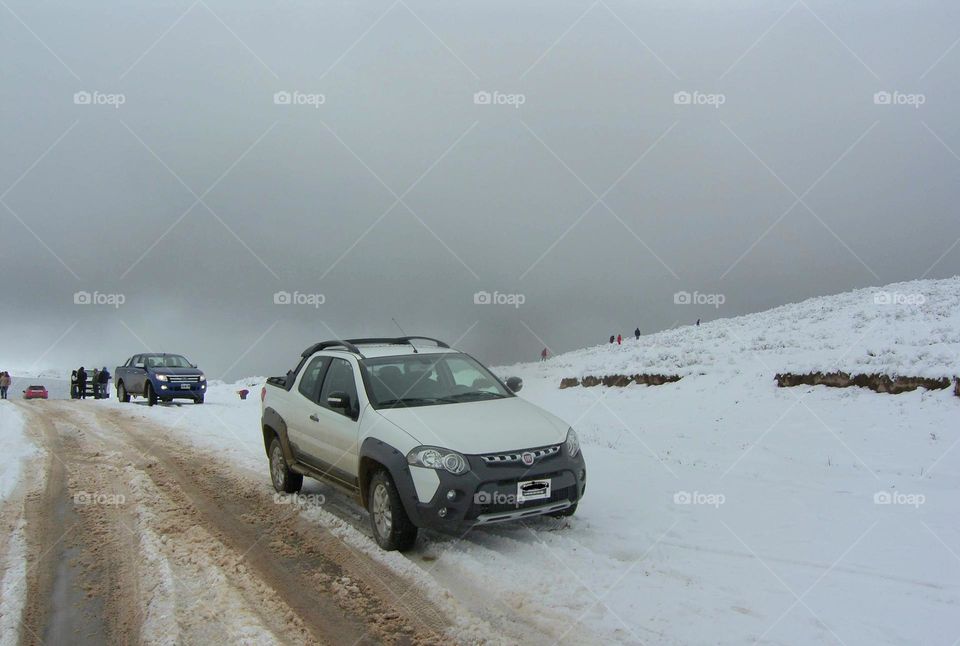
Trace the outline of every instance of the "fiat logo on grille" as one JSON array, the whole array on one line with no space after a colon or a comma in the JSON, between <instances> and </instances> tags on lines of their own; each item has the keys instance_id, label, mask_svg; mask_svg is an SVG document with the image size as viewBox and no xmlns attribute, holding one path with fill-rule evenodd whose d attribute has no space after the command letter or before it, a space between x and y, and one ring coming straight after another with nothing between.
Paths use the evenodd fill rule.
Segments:
<instances>
[{"instance_id":1,"label":"fiat logo on grille","mask_svg":"<svg viewBox=\"0 0 960 646\"><path fill-rule=\"evenodd\" d=\"M528 451L521 454L521 459L524 465L529 466L534 465L535 457L533 453Z\"/></svg>"}]
</instances>

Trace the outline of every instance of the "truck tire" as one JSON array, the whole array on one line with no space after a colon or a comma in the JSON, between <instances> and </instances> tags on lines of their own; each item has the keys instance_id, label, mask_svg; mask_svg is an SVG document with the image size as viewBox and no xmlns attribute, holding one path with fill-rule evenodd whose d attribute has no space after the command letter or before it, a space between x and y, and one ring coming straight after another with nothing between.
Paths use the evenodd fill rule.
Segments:
<instances>
[{"instance_id":1,"label":"truck tire","mask_svg":"<svg viewBox=\"0 0 960 646\"><path fill-rule=\"evenodd\" d=\"M412 548L416 541L418 530L409 520L390 474L384 469L380 469L372 476L369 487L368 509L370 516L372 530L376 541L381 548L388 551L406 551Z\"/></svg>"},{"instance_id":2,"label":"truck tire","mask_svg":"<svg viewBox=\"0 0 960 646\"><path fill-rule=\"evenodd\" d=\"M147 400L147 406L153 406L157 403L158 399L156 393L153 388L151 382L146 382L144 389L144 395Z\"/></svg>"},{"instance_id":3,"label":"truck tire","mask_svg":"<svg viewBox=\"0 0 960 646\"><path fill-rule=\"evenodd\" d=\"M283 455L282 448L279 439L274 437L270 445L269 458L271 478L275 490L279 493L294 493L299 492L302 487L303 479L303 475L292 472L289 468Z\"/></svg>"},{"instance_id":4,"label":"truck tire","mask_svg":"<svg viewBox=\"0 0 960 646\"><path fill-rule=\"evenodd\" d=\"M130 396L125 387L125 386L121 380L117 385L117 396L119 401L123 403L130 403Z\"/></svg>"}]
</instances>

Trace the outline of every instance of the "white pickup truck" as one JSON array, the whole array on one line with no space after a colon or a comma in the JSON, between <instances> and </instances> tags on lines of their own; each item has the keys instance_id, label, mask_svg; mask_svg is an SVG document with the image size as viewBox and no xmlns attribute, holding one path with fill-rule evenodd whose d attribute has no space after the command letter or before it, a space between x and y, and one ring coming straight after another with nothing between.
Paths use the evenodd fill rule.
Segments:
<instances>
[{"instance_id":1,"label":"white pickup truck","mask_svg":"<svg viewBox=\"0 0 960 646\"><path fill-rule=\"evenodd\" d=\"M585 490L586 468L575 431L562 420L515 395L523 383L516 377L503 382L470 356L426 336L396 338L337 340L314 344L303 352L298 366L284 377L269 378L261 393L263 438L273 484L277 492L299 492L304 476L326 480L354 494L370 513L372 531L379 545L386 550L408 550L414 545L419 527L461 534L473 526L541 515L572 516Z\"/></svg>"}]
</instances>

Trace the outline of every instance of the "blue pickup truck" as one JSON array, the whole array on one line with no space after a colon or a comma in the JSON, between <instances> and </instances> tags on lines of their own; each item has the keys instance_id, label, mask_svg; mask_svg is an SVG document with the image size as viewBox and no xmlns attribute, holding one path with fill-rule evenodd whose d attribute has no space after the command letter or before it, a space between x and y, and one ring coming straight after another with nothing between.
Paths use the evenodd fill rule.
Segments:
<instances>
[{"instance_id":1,"label":"blue pickup truck","mask_svg":"<svg viewBox=\"0 0 960 646\"><path fill-rule=\"evenodd\" d=\"M161 353L146 353L131 356L126 363L116 368L114 375L118 400L125 403L130 401L132 395L142 396L147 400L148 406L152 406L158 402L169 402L175 399L190 399L199 404L203 403L208 383L203 372L181 355Z\"/></svg>"}]
</instances>

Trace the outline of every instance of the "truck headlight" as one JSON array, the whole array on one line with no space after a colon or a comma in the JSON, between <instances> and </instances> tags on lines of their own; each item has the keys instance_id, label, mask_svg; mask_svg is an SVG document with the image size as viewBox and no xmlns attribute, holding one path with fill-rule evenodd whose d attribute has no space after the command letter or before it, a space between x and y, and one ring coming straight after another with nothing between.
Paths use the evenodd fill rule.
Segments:
<instances>
[{"instance_id":1,"label":"truck headlight","mask_svg":"<svg viewBox=\"0 0 960 646\"><path fill-rule=\"evenodd\" d=\"M169 381L169 377L166 375L160 374L158 374L154 377L159 381L165 381L163 382Z\"/></svg>"},{"instance_id":2,"label":"truck headlight","mask_svg":"<svg viewBox=\"0 0 960 646\"><path fill-rule=\"evenodd\" d=\"M570 457L576 457L580 451L580 444L577 435L571 427L568 431L564 445L567 453Z\"/></svg>"},{"instance_id":3,"label":"truck headlight","mask_svg":"<svg viewBox=\"0 0 960 646\"><path fill-rule=\"evenodd\" d=\"M206 380L205 376L202 372L199 376L198 381L202 381L201 382Z\"/></svg>"},{"instance_id":4,"label":"truck headlight","mask_svg":"<svg viewBox=\"0 0 960 646\"><path fill-rule=\"evenodd\" d=\"M469 471L469 464L465 457L457 452L437 447L421 446L410 451L407 456L407 461L409 465L417 466L439 470L443 469L455 475L460 475Z\"/></svg>"}]
</instances>

